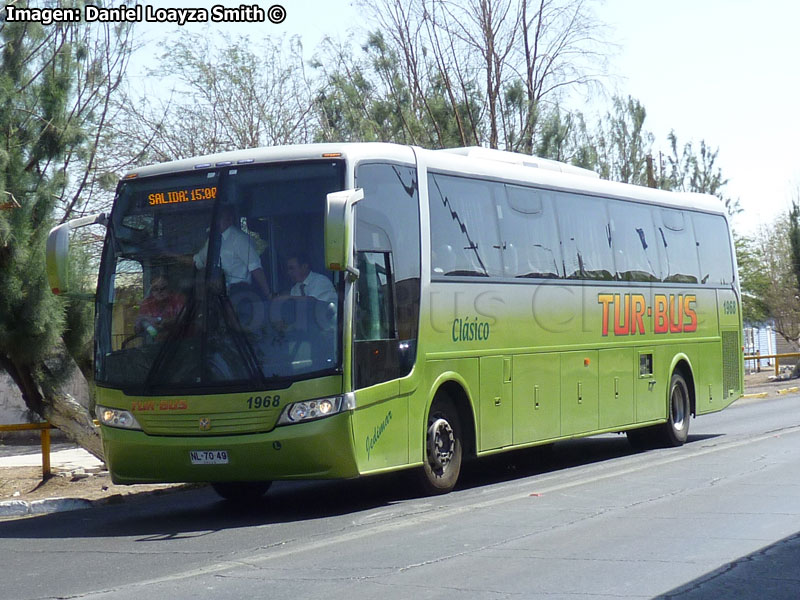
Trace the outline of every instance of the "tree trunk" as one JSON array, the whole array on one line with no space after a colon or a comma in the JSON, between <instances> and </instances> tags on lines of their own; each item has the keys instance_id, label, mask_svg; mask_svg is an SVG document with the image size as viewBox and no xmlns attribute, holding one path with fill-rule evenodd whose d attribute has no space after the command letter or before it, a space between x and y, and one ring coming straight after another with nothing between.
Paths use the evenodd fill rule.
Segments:
<instances>
[{"instance_id":1,"label":"tree trunk","mask_svg":"<svg viewBox=\"0 0 800 600\"><path fill-rule=\"evenodd\" d=\"M92 419L87 409L83 406L69 394L65 393L61 394L57 393L45 399L45 405L44 416L51 424L64 433L72 441L80 446L99 459L103 461L103 450L98 428L93 425Z\"/></svg>"},{"instance_id":2,"label":"tree trunk","mask_svg":"<svg viewBox=\"0 0 800 600\"><path fill-rule=\"evenodd\" d=\"M103 450L98 428L93 425L93 420L89 412L90 396L88 384L72 358L63 350L57 360L58 366L58 374L53 373L52 364L42 364L38 370L46 374L47 382L44 386L37 383L33 368L28 365L19 365L0 355L0 365L5 368L19 388L27 408L49 422L74 442L103 461Z\"/></svg>"}]
</instances>

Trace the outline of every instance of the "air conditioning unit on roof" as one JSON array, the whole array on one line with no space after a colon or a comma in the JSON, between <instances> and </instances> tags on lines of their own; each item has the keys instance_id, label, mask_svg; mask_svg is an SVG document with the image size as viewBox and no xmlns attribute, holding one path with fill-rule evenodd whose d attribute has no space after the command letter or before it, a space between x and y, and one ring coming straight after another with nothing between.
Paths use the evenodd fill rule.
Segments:
<instances>
[{"instance_id":1,"label":"air conditioning unit on roof","mask_svg":"<svg viewBox=\"0 0 800 600\"><path fill-rule=\"evenodd\" d=\"M548 159L525 154L473 146L472 147L450 148L437 151L445 152L483 160L488 160L560 172L567 174L596 178L600 178L598 174L591 170Z\"/></svg>"}]
</instances>

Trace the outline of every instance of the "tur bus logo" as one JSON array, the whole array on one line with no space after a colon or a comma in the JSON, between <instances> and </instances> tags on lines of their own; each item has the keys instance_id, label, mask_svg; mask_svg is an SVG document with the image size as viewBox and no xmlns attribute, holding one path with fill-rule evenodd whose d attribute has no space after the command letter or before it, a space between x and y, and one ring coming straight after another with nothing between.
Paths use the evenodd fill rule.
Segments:
<instances>
[{"instance_id":1,"label":"tur bus logo","mask_svg":"<svg viewBox=\"0 0 800 600\"><path fill-rule=\"evenodd\" d=\"M648 307L646 297L640 294L610 294L602 293L597 295L597 302L602 305L602 335L607 337L611 331L616 336L643 334L647 333L646 323L652 323L652 329L654 334L677 333L688 333L697 331L698 321L696 307L696 294L656 294L653 298L653 305Z\"/></svg>"}]
</instances>

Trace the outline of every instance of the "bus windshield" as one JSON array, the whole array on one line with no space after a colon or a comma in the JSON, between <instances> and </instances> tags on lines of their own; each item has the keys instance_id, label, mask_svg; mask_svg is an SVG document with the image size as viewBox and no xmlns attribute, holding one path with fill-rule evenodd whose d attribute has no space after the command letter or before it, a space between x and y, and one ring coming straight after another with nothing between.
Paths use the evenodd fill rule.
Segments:
<instances>
[{"instance_id":1,"label":"bus windshield","mask_svg":"<svg viewBox=\"0 0 800 600\"><path fill-rule=\"evenodd\" d=\"M96 382L139 393L204 392L211 388L266 389L284 387L294 380L341 370L341 277L323 268L323 225L326 194L344 188L343 161L328 161L242 166L125 180L120 184L111 215L98 284L96 340Z\"/></svg>"}]
</instances>

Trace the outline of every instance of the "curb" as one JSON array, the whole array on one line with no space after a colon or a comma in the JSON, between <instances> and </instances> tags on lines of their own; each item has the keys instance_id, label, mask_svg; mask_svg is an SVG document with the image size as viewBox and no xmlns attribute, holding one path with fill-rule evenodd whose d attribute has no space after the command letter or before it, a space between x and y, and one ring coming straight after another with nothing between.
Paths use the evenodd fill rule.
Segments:
<instances>
[{"instance_id":1,"label":"curb","mask_svg":"<svg viewBox=\"0 0 800 600\"><path fill-rule=\"evenodd\" d=\"M12 500L0 501L0 519L48 514L93 508L135 501L142 498L157 496L204 487L205 483L181 483L177 484L169 484L163 488L124 494L114 494L93 500L82 498L67 498L63 497L49 498L29 501L21 500Z\"/></svg>"},{"instance_id":2,"label":"curb","mask_svg":"<svg viewBox=\"0 0 800 600\"><path fill-rule=\"evenodd\" d=\"M792 388L781 389L776 391L776 394L780 395L794 393L800 391L800 387L790 387Z\"/></svg>"},{"instance_id":3,"label":"curb","mask_svg":"<svg viewBox=\"0 0 800 600\"><path fill-rule=\"evenodd\" d=\"M16 500L4 501L0 502L0 518L9 517L16 517L32 515L39 515L91 508L95 502L86 499L78 498L46 498L44 499L30 501Z\"/></svg>"}]
</instances>

